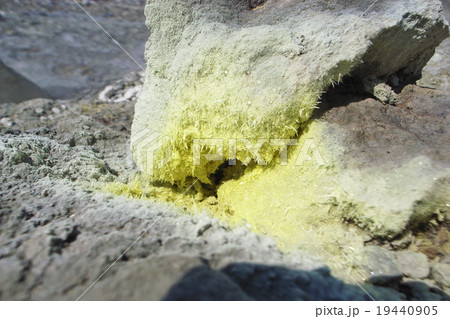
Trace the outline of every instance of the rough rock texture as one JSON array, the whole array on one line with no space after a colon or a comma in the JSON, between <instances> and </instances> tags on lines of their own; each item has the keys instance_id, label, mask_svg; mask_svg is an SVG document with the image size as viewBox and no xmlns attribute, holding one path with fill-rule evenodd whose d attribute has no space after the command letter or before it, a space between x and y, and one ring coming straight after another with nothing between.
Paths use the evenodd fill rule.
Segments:
<instances>
[{"instance_id":1,"label":"rough rock texture","mask_svg":"<svg viewBox=\"0 0 450 319\"><path fill-rule=\"evenodd\" d=\"M409 279L406 279L404 283L402 283L402 287L405 292L410 296L411 296L411 300L418 301L437 301L442 300L442 295L441 297L442 291L438 288L433 286L433 284L418 281ZM430 288L431 285L431 290Z\"/></svg>"},{"instance_id":2,"label":"rough rock texture","mask_svg":"<svg viewBox=\"0 0 450 319\"><path fill-rule=\"evenodd\" d=\"M69 103L63 108L60 102L40 99L17 104L1 104L2 111L14 119L12 126L2 131L0 142L1 199L0 220L0 299L5 300L68 300L78 298L89 286L113 261L126 252L115 265L82 299L130 299L134 300L181 299L224 299L233 300L262 298L258 295L245 293L245 287L221 269L234 263L236 269L233 273L247 272L248 266L240 263L257 263L265 265L259 276L251 280L254 285L271 277L276 265L283 267L282 276L301 276L334 288L323 293L321 286L310 286L300 281L287 291L283 286L270 288L267 293L287 299L333 299L368 299L367 295L361 290L332 277L325 269L323 263L301 252L287 256L281 253L272 240L256 235L244 227L231 229L226 225L204 214L194 216L170 205L122 198L99 191L99 182L114 179L127 179L127 174L133 172L132 162L127 160L129 152L127 144L132 112L132 103L101 104ZM205 283L200 292L185 287L185 281L203 277ZM155 223L131 249L127 250L136 238ZM400 294L395 293L395 299L405 298ZM190 271L196 272L194 278L189 275Z\"/></svg>"},{"instance_id":3,"label":"rough rock texture","mask_svg":"<svg viewBox=\"0 0 450 319\"><path fill-rule=\"evenodd\" d=\"M373 234L384 236L395 237L409 227L414 227L436 214L445 216L449 212L448 199L450 192L449 180L450 164L448 160L450 155L446 146L450 133L445 123L448 116L448 93L444 91L423 89L413 86L406 86L399 95L398 107L386 106L372 99L348 101L352 103L341 109L339 98L343 96L331 94L329 98L325 98L324 104L330 103L334 106L322 116L328 129L327 135L330 140L341 145L342 152L336 151L340 168L338 182L348 197L343 200L360 208L348 207L347 216L371 230Z\"/></svg>"},{"instance_id":4,"label":"rough rock texture","mask_svg":"<svg viewBox=\"0 0 450 319\"><path fill-rule=\"evenodd\" d=\"M192 158L193 139L288 138L295 136L300 124L309 119L320 95L333 83L341 81L348 74L362 81L366 77L387 77L399 71L402 79L418 78L423 67L433 54L436 46L448 36L448 27L441 14L441 3L437 0L392 1L388 0L380 1L370 8L371 1L346 2L342 1L294 1L276 0L268 1L257 10L248 10L247 1L208 1L204 2L171 0L150 2L146 7L147 25L152 30L146 49L148 69L144 90L137 104L133 132L134 158L143 171L152 175L154 180L184 183L187 177L198 177L204 183L210 183L210 176L227 157L245 162L249 152L239 150L230 157L228 147L224 147L223 161L209 162L203 158L198 166ZM173 153L172 161L159 167L147 158L152 155L161 160L168 149ZM269 162L280 147L268 146L259 153L264 160ZM151 141L155 135L167 136L168 141L161 147ZM204 145L205 152L215 153L214 146Z\"/></svg>"},{"instance_id":5,"label":"rough rock texture","mask_svg":"<svg viewBox=\"0 0 450 319\"><path fill-rule=\"evenodd\" d=\"M397 264L395 258L395 254L383 248L374 246L367 246L362 249L361 255L362 259L361 261L361 265L366 274L369 281L376 284L386 284L401 281L402 273Z\"/></svg>"},{"instance_id":6,"label":"rough rock texture","mask_svg":"<svg viewBox=\"0 0 450 319\"><path fill-rule=\"evenodd\" d=\"M428 88L439 89L443 91L449 91L450 87L450 39L446 39L436 50L436 53L428 63L422 72L422 78L416 83L420 86L426 87ZM444 15L449 22L450 20L450 0L443 0Z\"/></svg>"},{"instance_id":7,"label":"rough rock texture","mask_svg":"<svg viewBox=\"0 0 450 319\"><path fill-rule=\"evenodd\" d=\"M1 104L2 113L14 120L11 126L2 130L0 153L1 186L0 191L0 300L76 300L122 253L126 252L119 260L81 299L86 300L310 300L369 300L368 296L360 288L332 277L324 264L299 249L287 255L280 252L272 239L254 234L246 227L232 228L206 214L193 215L185 212L186 207L175 207L146 200L124 199L98 190L103 181L114 179L127 182L135 172L127 144L134 105L130 102L106 104L90 100L66 102L39 99L17 104ZM406 286L403 290L364 285L365 289L377 300L401 300L415 298L423 300L439 300L449 298L441 291L422 286L420 296ZM131 249L127 250L137 237L156 221Z\"/></svg>"},{"instance_id":8,"label":"rough rock texture","mask_svg":"<svg viewBox=\"0 0 450 319\"><path fill-rule=\"evenodd\" d=\"M412 278L420 279L428 277L430 273L430 269L427 258L424 254L408 251L402 251L395 254L396 258L397 264L400 269L403 273L405 275Z\"/></svg>"},{"instance_id":9,"label":"rough rock texture","mask_svg":"<svg viewBox=\"0 0 450 319\"><path fill-rule=\"evenodd\" d=\"M2 63L0 59L0 103L12 102L16 103L35 98L49 98L50 94L45 91L32 82L22 76Z\"/></svg>"},{"instance_id":10,"label":"rough rock texture","mask_svg":"<svg viewBox=\"0 0 450 319\"><path fill-rule=\"evenodd\" d=\"M423 87L435 89L439 89L443 91L450 91L450 39L446 39L436 50L436 53L429 62L424 69L422 73L423 75L421 79L417 83L418 85Z\"/></svg>"},{"instance_id":11,"label":"rough rock texture","mask_svg":"<svg viewBox=\"0 0 450 319\"><path fill-rule=\"evenodd\" d=\"M437 263L432 269L432 276L435 280L440 286L450 288L450 266L449 264Z\"/></svg>"},{"instance_id":12,"label":"rough rock texture","mask_svg":"<svg viewBox=\"0 0 450 319\"><path fill-rule=\"evenodd\" d=\"M46 99L0 104L0 300L72 300L77 298L118 258L114 266L80 299L85 300L143 300L156 299L179 300L369 300L368 296L340 270L338 280L335 269L327 270L334 263L315 246L312 252L305 251L305 241L296 243L290 254L279 250L285 234L297 240L302 231L285 213L293 214L301 226L312 230L330 254L360 282L358 249L368 244L390 246L373 235L381 232L368 218L342 218L338 198L315 179L316 172L327 180L333 170L326 171L307 165L300 172L310 171L314 175L306 175L299 187L298 176L285 170L274 171L275 178L263 186L269 194L278 189L288 190L284 196L274 196L285 210L281 210L261 189L240 184L240 172L231 172L230 189L239 194L258 190L260 198L250 198L253 206L241 220L241 210L234 213L239 223L225 223L231 215L230 207L224 207L220 195L212 192L204 199L206 185L187 190L186 196L175 196L186 190L158 184L150 195L139 193L139 188L131 189L148 200L119 198L105 190L112 180L130 185L136 172L129 147L130 133L134 107L132 91L138 91L140 84L139 75L135 74L78 101L57 101ZM446 125L448 93L439 89L433 90L412 85L404 88L388 83L400 97L397 108L385 105L352 90L352 81L344 80L343 84L327 94L313 117L317 119L301 137L314 136L314 127L327 128L338 137L347 163L343 170L364 170L365 165L383 167L387 175L392 171L379 165L384 162L394 167L420 155L426 156L436 168L446 167L448 159L448 131ZM417 209L425 216L423 228L411 230L390 244L393 248L418 250L426 255L435 269L429 279L398 278L381 282L384 286L361 284L376 300L449 300L449 291L444 284L445 266L449 264L448 215L441 205L430 208L427 200L417 200ZM428 178L415 180L430 169L412 165L413 177L406 181L419 187ZM418 191L403 185L389 203L396 203L396 198ZM435 199L445 195L443 186L437 183L429 198ZM69 1L42 0L57 11ZM272 213L271 232L265 232L260 223ZM13 4L25 3L32 8L33 0L1 2L2 10ZM327 203L310 201L317 194L327 196ZM24 46L33 45L34 37L25 36L21 39ZM162 202L163 194L172 193L177 201ZM380 261L371 264L374 274L382 271ZM94 41L94 51L101 50L103 43ZM128 250L131 244L151 225L150 229ZM221 220L211 217L219 209L222 213ZM391 194L397 188L387 186L385 194ZM383 255L391 258L393 253L382 249ZM365 198L364 192L354 193L361 198ZM370 195L378 186L365 191ZM402 231L403 223L393 231ZM92 5L93 12L102 8ZM385 221L387 214L376 220ZM22 27L18 23L11 32ZM362 230L358 225L372 230Z\"/></svg>"}]
</instances>

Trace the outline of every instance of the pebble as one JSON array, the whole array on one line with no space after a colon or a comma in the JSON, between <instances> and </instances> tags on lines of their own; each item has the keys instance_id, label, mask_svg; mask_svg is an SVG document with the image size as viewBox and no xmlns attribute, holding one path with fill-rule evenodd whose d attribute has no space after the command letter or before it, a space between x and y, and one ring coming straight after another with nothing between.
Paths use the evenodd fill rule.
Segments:
<instances>
[{"instance_id":1,"label":"pebble","mask_svg":"<svg viewBox=\"0 0 450 319\"><path fill-rule=\"evenodd\" d=\"M432 269L432 277L440 286L449 287L450 287L450 266L449 264L437 263Z\"/></svg>"},{"instance_id":2,"label":"pebble","mask_svg":"<svg viewBox=\"0 0 450 319\"><path fill-rule=\"evenodd\" d=\"M412 240L411 232L398 239L391 242L391 246L396 249L403 249L407 248L410 244Z\"/></svg>"},{"instance_id":3,"label":"pebble","mask_svg":"<svg viewBox=\"0 0 450 319\"><path fill-rule=\"evenodd\" d=\"M403 273L406 276L417 279L427 278L430 274L430 270L427 258L424 254L416 252L406 250L404 251L400 251L396 253L396 258L397 264L399 268Z\"/></svg>"},{"instance_id":4,"label":"pebble","mask_svg":"<svg viewBox=\"0 0 450 319\"><path fill-rule=\"evenodd\" d=\"M14 121L10 118L9 117L5 117L5 118L0 119L0 123L7 128L8 128L14 125Z\"/></svg>"},{"instance_id":5,"label":"pebble","mask_svg":"<svg viewBox=\"0 0 450 319\"><path fill-rule=\"evenodd\" d=\"M362 248L361 255L362 256L361 263L361 268L366 274L369 282L382 285L400 281L402 277L402 272L399 268L395 260L395 254L388 250L380 247L374 246L367 246Z\"/></svg>"},{"instance_id":6,"label":"pebble","mask_svg":"<svg viewBox=\"0 0 450 319\"><path fill-rule=\"evenodd\" d=\"M197 231L197 236L202 236L208 229L212 227L212 223L208 222L207 223L199 227L199 229Z\"/></svg>"}]
</instances>

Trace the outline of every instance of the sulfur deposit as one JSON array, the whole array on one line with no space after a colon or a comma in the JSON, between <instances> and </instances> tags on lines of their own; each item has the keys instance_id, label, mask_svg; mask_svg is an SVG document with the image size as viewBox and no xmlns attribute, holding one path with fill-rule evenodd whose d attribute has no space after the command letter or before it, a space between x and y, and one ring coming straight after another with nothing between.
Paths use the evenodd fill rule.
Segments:
<instances>
[{"instance_id":1,"label":"sulfur deposit","mask_svg":"<svg viewBox=\"0 0 450 319\"><path fill-rule=\"evenodd\" d=\"M433 54L435 48L448 34L448 28L440 12L440 1L427 1L379 1L371 7L371 1L361 1L348 6L343 0L328 5L323 1L269 1L257 10L248 10L245 1L209 1L200 4L194 1L153 1L146 6L147 24L151 31L146 53L148 69L144 90L136 106L132 143L135 160L144 172L152 174L154 180L184 185L189 177L198 178L204 183L211 183L210 177L229 156L230 150L225 145L223 161L204 161L198 166L192 160L194 139L248 139L254 142L262 138L279 139L295 137L301 124L309 119L323 92L348 75L361 79L368 77L387 77L397 72L404 78L414 78ZM280 147L269 146L261 149L260 156L270 163ZM164 157L168 149L173 153L170 161L164 165L157 165ZM245 160L249 154L238 150L231 159ZM165 137L164 145L150 142L156 134ZM216 153L213 146L204 145L203 153ZM155 166L148 158L150 153L155 153Z\"/></svg>"},{"instance_id":2,"label":"sulfur deposit","mask_svg":"<svg viewBox=\"0 0 450 319\"><path fill-rule=\"evenodd\" d=\"M449 38L440 44L431 60L426 62L448 31L437 1L367 1L222 0L208 1L147 0L147 23L151 30L147 50L148 65L144 88L140 73L134 73L110 83L105 81L115 71L101 63L92 80L103 87L77 100L34 99L16 104L9 96L0 108L0 300L378 300L450 300L448 270L450 249L449 186L450 150L448 73L450 67ZM37 59L21 59L30 79L38 72L44 79L73 81L73 69L82 79L86 76L79 65L107 56L115 56L99 38L109 39L88 16L80 20L79 8L49 4L47 13L40 3L30 0L0 5L0 17L6 32L0 32L0 43L6 43L2 62L23 73L13 60L31 53ZM101 11L106 16L98 21L129 50L145 33L139 25L141 10L114 9L116 1L91 2L83 7L94 15ZM52 38L52 56L75 59L68 69L43 62L47 50L38 51ZM84 25L80 28L68 28L54 28L64 21ZM108 63L127 67L123 59L106 59ZM114 12L126 13L130 21L118 20ZM65 51L72 39L77 39L75 48ZM139 3L143 0L122 0L122 4ZM51 82L34 81L45 88ZM135 111L135 98L142 92ZM36 31L44 34L36 42ZM66 88L79 89L75 82Z\"/></svg>"},{"instance_id":3,"label":"sulfur deposit","mask_svg":"<svg viewBox=\"0 0 450 319\"><path fill-rule=\"evenodd\" d=\"M449 164L444 154L430 156L425 152L397 147L392 156L384 157L379 154L367 158L368 147L362 139L348 143L353 131L333 122L337 119L311 118L323 93L342 82L351 84L354 90L363 89L369 79L386 90L389 99L379 90L372 94L384 103L398 104L398 97L387 83L397 88L420 78L421 70L433 54L437 45L448 36L448 26L441 14L442 9L440 1L360 1L349 4L343 1L268 1L252 10L242 1L210 1L204 3L175 1L153 1L146 6L147 25L151 31L146 52L148 67L143 92L136 105L131 141L134 159L149 181L187 187L197 178L204 187L196 186L198 203L211 203L211 195L217 197L217 204L207 208L232 223L249 225L255 231L275 237L283 248L292 248L311 244L309 232L313 231L320 242L331 250L341 250L335 243L354 249L363 246L361 228L374 236L393 239L408 228L426 221L435 214L448 214ZM349 221L358 227L341 226L343 221Z\"/></svg>"}]
</instances>

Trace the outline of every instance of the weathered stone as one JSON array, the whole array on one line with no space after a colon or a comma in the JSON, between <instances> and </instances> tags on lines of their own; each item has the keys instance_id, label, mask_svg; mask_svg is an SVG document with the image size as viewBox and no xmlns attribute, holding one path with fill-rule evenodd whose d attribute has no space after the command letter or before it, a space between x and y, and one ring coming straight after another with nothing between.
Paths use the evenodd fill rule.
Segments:
<instances>
[{"instance_id":1,"label":"weathered stone","mask_svg":"<svg viewBox=\"0 0 450 319\"><path fill-rule=\"evenodd\" d=\"M406 250L404 251L400 251L395 254L398 266L405 276L413 278L420 279L428 277L430 273L427 257L423 254Z\"/></svg>"},{"instance_id":2,"label":"weathered stone","mask_svg":"<svg viewBox=\"0 0 450 319\"><path fill-rule=\"evenodd\" d=\"M398 101L398 97L396 93L392 89L390 86L377 79L372 78L368 78L363 81L364 90L368 93L371 94L381 102L385 104L389 104L396 105Z\"/></svg>"},{"instance_id":3,"label":"weathered stone","mask_svg":"<svg viewBox=\"0 0 450 319\"><path fill-rule=\"evenodd\" d=\"M447 93L450 89L450 39L448 38L442 42L436 50L435 54L430 60L425 67L422 72L422 78L416 83L420 86L440 90ZM450 1L444 0L443 3L443 14L448 22L450 19Z\"/></svg>"},{"instance_id":4,"label":"weathered stone","mask_svg":"<svg viewBox=\"0 0 450 319\"><path fill-rule=\"evenodd\" d=\"M434 265L431 272L432 278L441 286L449 288L450 286L450 264L447 264L439 263L435 265Z\"/></svg>"},{"instance_id":5,"label":"weathered stone","mask_svg":"<svg viewBox=\"0 0 450 319\"><path fill-rule=\"evenodd\" d=\"M391 246L395 249L406 249L411 244L412 240L412 235L409 231L409 233L404 234L401 238L394 240L390 242Z\"/></svg>"},{"instance_id":6,"label":"weathered stone","mask_svg":"<svg viewBox=\"0 0 450 319\"><path fill-rule=\"evenodd\" d=\"M414 227L429 220L436 211L445 216L449 211L447 204L450 191L449 175L450 171L450 153L445 145L450 135L443 121L449 111L443 107L448 99L447 93L410 86L406 86L399 95L398 107L384 106L373 99L353 100L338 91L324 96L323 106L326 110L321 118L327 127L325 137L332 146L327 149L333 153L334 161L339 168L337 188L342 188L346 196L340 196L338 201L348 203L343 214L370 230L372 234L393 238L399 236L410 227Z\"/></svg>"},{"instance_id":7,"label":"weathered stone","mask_svg":"<svg viewBox=\"0 0 450 319\"><path fill-rule=\"evenodd\" d=\"M362 249L360 253L361 258L360 262L362 270L364 271L368 281L375 284L385 285L390 283L397 282L401 279L402 273L397 264L395 260L395 254L383 248L374 246L367 246Z\"/></svg>"},{"instance_id":8,"label":"weathered stone","mask_svg":"<svg viewBox=\"0 0 450 319\"><path fill-rule=\"evenodd\" d=\"M446 39L436 50L436 54L432 58L423 70L421 79L416 83L420 86L428 88L437 89L444 91L450 90L450 39Z\"/></svg>"}]
</instances>

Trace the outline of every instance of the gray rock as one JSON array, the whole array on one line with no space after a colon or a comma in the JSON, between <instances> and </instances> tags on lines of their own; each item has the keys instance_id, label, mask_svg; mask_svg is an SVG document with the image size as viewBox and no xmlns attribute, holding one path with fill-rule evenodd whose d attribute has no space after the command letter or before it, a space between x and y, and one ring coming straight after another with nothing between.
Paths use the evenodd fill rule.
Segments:
<instances>
[{"instance_id":1,"label":"gray rock","mask_svg":"<svg viewBox=\"0 0 450 319\"><path fill-rule=\"evenodd\" d=\"M430 273L430 269L427 258L424 254L406 250L404 251L400 251L395 253L396 260L398 266L405 276L413 278L420 279L428 277Z\"/></svg>"},{"instance_id":2,"label":"gray rock","mask_svg":"<svg viewBox=\"0 0 450 319\"><path fill-rule=\"evenodd\" d=\"M396 93L392 89L390 86L378 79L372 78L367 78L363 80L364 90L368 93L372 95L376 98L382 103L387 104L396 105L398 101L398 97Z\"/></svg>"},{"instance_id":3,"label":"gray rock","mask_svg":"<svg viewBox=\"0 0 450 319\"><path fill-rule=\"evenodd\" d=\"M360 266L364 272L368 281L375 284L385 285L397 282L399 282L402 277L402 273L395 260L395 254L383 248L374 246L365 246L360 253Z\"/></svg>"},{"instance_id":4,"label":"gray rock","mask_svg":"<svg viewBox=\"0 0 450 319\"><path fill-rule=\"evenodd\" d=\"M21 289L20 284L24 279L26 275L30 268L30 262L22 260L17 256L14 255L9 257L3 258L0 259L0 298L4 300L6 296L16 295L18 299L19 298L23 298L26 296L26 292Z\"/></svg>"},{"instance_id":5,"label":"gray rock","mask_svg":"<svg viewBox=\"0 0 450 319\"><path fill-rule=\"evenodd\" d=\"M338 187L342 187L349 196L348 200L361 207L357 209L350 207L346 217L354 220L374 234L392 239L401 237L408 227L413 227L428 222L436 208L445 216L450 210L446 205L450 187L449 179L450 169L450 152L446 146L450 133L443 122L450 110L442 107L449 98L446 92L421 88L408 84L399 95L398 107L387 106L373 99L361 99L354 95L345 94L346 85L325 95L320 107L326 110L320 118L328 126L326 135L329 140L329 150L337 143L342 151L335 151L338 164L342 169L339 179ZM406 237L399 242L393 242L392 246L406 248L410 240Z\"/></svg>"},{"instance_id":6,"label":"gray rock","mask_svg":"<svg viewBox=\"0 0 450 319\"><path fill-rule=\"evenodd\" d=\"M441 259L441 263L448 264L450 264L450 254L446 253L448 254L444 254L446 255Z\"/></svg>"},{"instance_id":7,"label":"gray rock","mask_svg":"<svg viewBox=\"0 0 450 319\"><path fill-rule=\"evenodd\" d=\"M412 240L412 236L411 232L408 232L402 235L401 238L394 240L390 242L391 246L395 249L407 249L410 244Z\"/></svg>"},{"instance_id":8,"label":"gray rock","mask_svg":"<svg viewBox=\"0 0 450 319\"><path fill-rule=\"evenodd\" d=\"M450 88L450 39L446 39L436 50L435 54L423 70L421 79L417 81L418 85L423 87L441 90L444 91L448 91Z\"/></svg>"},{"instance_id":9,"label":"gray rock","mask_svg":"<svg viewBox=\"0 0 450 319\"><path fill-rule=\"evenodd\" d=\"M197 267L184 274L183 278L170 288L167 294L162 300L182 301L184 300L219 301L254 300L253 298L246 294L238 284L221 272L207 268L205 265Z\"/></svg>"},{"instance_id":10,"label":"gray rock","mask_svg":"<svg viewBox=\"0 0 450 319\"><path fill-rule=\"evenodd\" d=\"M436 50L435 54L427 64L423 70L421 79L416 83L420 86L440 90L444 92L448 92L450 88L450 39L448 38L441 43L441 44ZM443 12L446 19L450 21L450 0L443 0Z\"/></svg>"},{"instance_id":11,"label":"gray rock","mask_svg":"<svg viewBox=\"0 0 450 319\"><path fill-rule=\"evenodd\" d=\"M432 267L432 269L431 273L432 277L441 287L445 287L449 288L450 286L450 264L448 264L438 263Z\"/></svg>"},{"instance_id":12,"label":"gray rock","mask_svg":"<svg viewBox=\"0 0 450 319\"><path fill-rule=\"evenodd\" d=\"M38 98L48 98L52 96L48 93L37 85L8 67L0 60L0 103L12 102L16 103L31 99Z\"/></svg>"},{"instance_id":13,"label":"gray rock","mask_svg":"<svg viewBox=\"0 0 450 319\"><path fill-rule=\"evenodd\" d=\"M222 272L232 279L250 296L256 300L303 300L307 301L316 300L344 300L348 299L357 300L371 300L371 297L366 293L361 294L362 290L358 286L346 285L341 282L334 281L330 276L328 269L320 268L308 272L280 267L244 263L242 264L232 264L222 269ZM344 293L339 297L339 291ZM324 283L329 281L329 285Z\"/></svg>"}]
</instances>

